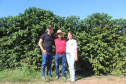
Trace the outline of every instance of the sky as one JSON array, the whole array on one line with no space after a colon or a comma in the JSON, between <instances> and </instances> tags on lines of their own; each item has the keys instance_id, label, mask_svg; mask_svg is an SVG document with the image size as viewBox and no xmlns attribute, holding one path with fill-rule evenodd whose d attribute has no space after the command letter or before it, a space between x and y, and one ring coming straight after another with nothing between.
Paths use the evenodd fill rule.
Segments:
<instances>
[{"instance_id":1,"label":"sky","mask_svg":"<svg viewBox=\"0 0 126 84\"><path fill-rule=\"evenodd\" d=\"M76 16L80 17L80 19L84 19L88 16L94 13L106 13L110 16L112 16L112 19L119 19L121 18L126 19L126 0L0 0L0 19L1 17L16 16L20 14L18 13L24 13L24 11L30 7L34 7L43 9L52 11L53 13L62 17L64 16L65 17L69 17L73 15Z\"/></svg>"}]
</instances>

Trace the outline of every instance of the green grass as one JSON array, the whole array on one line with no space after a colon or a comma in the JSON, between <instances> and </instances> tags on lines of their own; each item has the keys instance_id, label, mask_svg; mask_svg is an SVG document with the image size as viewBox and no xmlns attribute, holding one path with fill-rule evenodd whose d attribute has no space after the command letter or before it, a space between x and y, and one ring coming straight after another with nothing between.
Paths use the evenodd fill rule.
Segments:
<instances>
[{"instance_id":1,"label":"green grass","mask_svg":"<svg viewBox=\"0 0 126 84\"><path fill-rule=\"evenodd\" d=\"M69 77L69 73L70 72L66 71L66 79L63 79L62 77L62 73L59 74L59 79L57 80L55 79L56 75L55 76L55 71L51 72L52 76L50 79L48 76L45 76L45 80L42 80L41 76L41 72L39 71L35 71L31 69L25 68L22 69L18 68L16 69L9 69L1 70L0 73L0 82L28 82L32 83L36 82L34 83L41 82L49 82L47 83L54 81L55 81L59 82L57 81L62 82L68 82L68 80L67 80L70 76ZM76 80L81 80L79 79L85 78L80 75L76 75Z\"/></svg>"},{"instance_id":2,"label":"green grass","mask_svg":"<svg viewBox=\"0 0 126 84\"><path fill-rule=\"evenodd\" d=\"M0 82L30 82L41 81L45 82L58 81L65 82L68 80L64 80L62 78L60 73L60 76L58 80L55 80L55 76L56 78L55 73L56 72L52 72L52 77L50 78L47 76L44 77L47 79L43 80L42 80L41 76L41 72L40 71L36 71L29 69L25 69L23 70L18 68L16 69L7 69L0 71ZM69 78L69 74L70 73L66 72L67 75L66 76L67 79Z\"/></svg>"},{"instance_id":3,"label":"green grass","mask_svg":"<svg viewBox=\"0 0 126 84\"><path fill-rule=\"evenodd\" d=\"M121 71L118 69L116 69L112 71L111 74L113 75L122 77L123 75Z\"/></svg>"},{"instance_id":4,"label":"green grass","mask_svg":"<svg viewBox=\"0 0 126 84\"><path fill-rule=\"evenodd\" d=\"M49 83L53 81L62 82L68 82L68 80L67 80L69 77L69 73L70 72L66 71L66 79L64 79L66 80L62 79L62 74L61 72L58 80L55 79L56 75L55 77L55 71L51 72L52 76L50 79L48 76L45 76L46 79L44 80L42 80L41 76L41 72L40 71L36 71L32 69L30 69L23 67L25 68L10 69L8 69L0 70L0 82L27 82L34 83L34 82L39 84L39 82L48 82ZM76 74L76 80L78 80L90 78L91 77L86 75L88 74L82 74L84 75L80 74ZM104 75L100 76L95 76L95 78L102 79L103 76L106 76ZM116 79L108 78L106 79L109 81L113 81Z\"/></svg>"},{"instance_id":5,"label":"green grass","mask_svg":"<svg viewBox=\"0 0 126 84\"><path fill-rule=\"evenodd\" d=\"M13 69L15 70L9 69L7 69L5 70L0 71L0 78L1 80L0 81L3 82L9 81L11 82L15 82L19 81L17 82L31 81L31 79L38 79L38 81L41 77L40 73L41 74L39 71L30 73L27 71L24 72L23 70L19 69Z\"/></svg>"}]
</instances>

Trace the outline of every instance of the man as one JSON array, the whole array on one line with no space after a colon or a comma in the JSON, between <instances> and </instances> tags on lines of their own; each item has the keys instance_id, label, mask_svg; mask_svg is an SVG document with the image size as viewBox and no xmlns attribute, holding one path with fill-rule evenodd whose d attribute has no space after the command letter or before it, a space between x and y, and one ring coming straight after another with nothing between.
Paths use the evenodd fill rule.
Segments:
<instances>
[{"instance_id":1,"label":"man","mask_svg":"<svg viewBox=\"0 0 126 84\"><path fill-rule=\"evenodd\" d=\"M41 69L41 73L42 79L45 79L45 67L47 63L47 74L50 78L51 76L51 67L53 56L52 50L52 46L54 43L54 36L50 33L54 30L53 29L51 25L48 25L47 29L47 33L43 34L40 39L39 42L39 46L42 52L42 60ZM48 60L48 64L47 62Z\"/></svg>"},{"instance_id":2,"label":"man","mask_svg":"<svg viewBox=\"0 0 126 84\"><path fill-rule=\"evenodd\" d=\"M59 73L59 60L63 61L62 62L62 76L64 80L65 78L65 71L66 57L66 53L65 55L66 49L66 43L67 39L63 37L62 37L64 33L65 32L63 32L60 30L59 29L56 33L58 37L55 39L54 38L55 48L55 53L56 51L55 60L55 69L56 75L56 79L58 79Z\"/></svg>"}]
</instances>

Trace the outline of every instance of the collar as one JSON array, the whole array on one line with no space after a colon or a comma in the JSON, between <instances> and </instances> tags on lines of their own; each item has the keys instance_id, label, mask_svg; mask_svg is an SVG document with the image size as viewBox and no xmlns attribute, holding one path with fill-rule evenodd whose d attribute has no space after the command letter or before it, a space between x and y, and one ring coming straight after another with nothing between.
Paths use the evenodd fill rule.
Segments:
<instances>
[{"instance_id":1,"label":"collar","mask_svg":"<svg viewBox=\"0 0 126 84\"><path fill-rule=\"evenodd\" d=\"M61 37L61 39L58 38L56 39L63 40L63 37Z\"/></svg>"},{"instance_id":2,"label":"collar","mask_svg":"<svg viewBox=\"0 0 126 84\"><path fill-rule=\"evenodd\" d=\"M46 32L47 35L52 36L52 34L50 35L47 33Z\"/></svg>"}]
</instances>

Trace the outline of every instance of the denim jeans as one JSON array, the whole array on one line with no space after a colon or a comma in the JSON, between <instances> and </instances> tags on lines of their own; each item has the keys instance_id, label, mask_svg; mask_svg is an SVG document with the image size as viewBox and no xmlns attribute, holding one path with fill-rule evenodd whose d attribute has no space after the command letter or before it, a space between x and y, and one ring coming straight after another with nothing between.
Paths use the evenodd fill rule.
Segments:
<instances>
[{"instance_id":1,"label":"denim jeans","mask_svg":"<svg viewBox=\"0 0 126 84\"><path fill-rule=\"evenodd\" d=\"M50 76L51 76L51 66L53 57L53 53L51 52L47 52L47 55L45 55L42 51L42 58L41 71L41 76L44 77L45 75L45 67L47 64L47 75Z\"/></svg>"},{"instance_id":2,"label":"denim jeans","mask_svg":"<svg viewBox=\"0 0 126 84\"><path fill-rule=\"evenodd\" d=\"M69 68L70 75L70 79L76 80L75 79L75 70L74 66L75 60L75 56L71 55L70 53L66 53L67 60Z\"/></svg>"},{"instance_id":3,"label":"denim jeans","mask_svg":"<svg viewBox=\"0 0 126 84\"><path fill-rule=\"evenodd\" d=\"M65 70L66 58L66 54L65 53L61 54L57 54L56 52L55 59L55 70L56 76L59 76L59 62L61 59L62 67L62 75L64 78L65 74Z\"/></svg>"}]
</instances>

